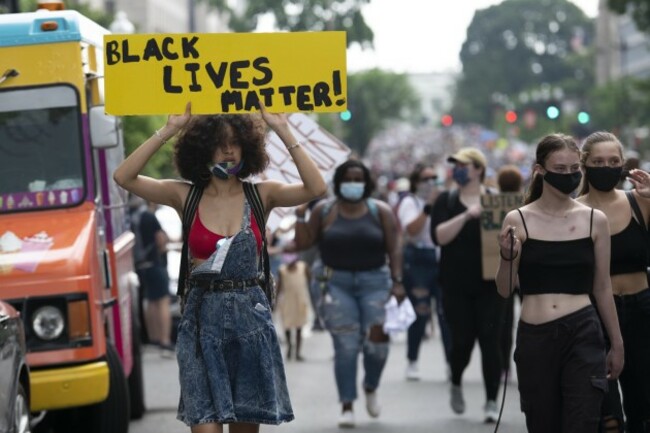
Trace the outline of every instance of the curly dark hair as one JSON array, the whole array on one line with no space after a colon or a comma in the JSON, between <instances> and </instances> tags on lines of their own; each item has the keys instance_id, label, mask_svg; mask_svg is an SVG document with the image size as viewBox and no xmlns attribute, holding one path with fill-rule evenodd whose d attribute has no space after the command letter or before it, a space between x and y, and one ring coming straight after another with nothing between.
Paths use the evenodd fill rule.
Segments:
<instances>
[{"instance_id":1,"label":"curly dark hair","mask_svg":"<svg viewBox=\"0 0 650 433\"><path fill-rule=\"evenodd\" d=\"M219 145L232 137L234 142L241 146L244 165L236 177L243 179L263 172L269 164L269 158L265 149L266 126L260 116L252 114L220 114L218 115L204 115L194 117L181 133L174 147L174 162L181 177L190 181L200 187L205 187L209 182L212 176L210 169L211 161L216 150Z\"/></svg>"},{"instance_id":2,"label":"curly dark hair","mask_svg":"<svg viewBox=\"0 0 650 433\"><path fill-rule=\"evenodd\" d=\"M363 197L363 199L370 197L375 188L375 184L369 170L361 161L354 159L349 159L336 168L333 178L334 193L339 199L342 198L340 191L340 186L345 175L348 169L353 168L361 168L363 172L365 187Z\"/></svg>"}]
</instances>

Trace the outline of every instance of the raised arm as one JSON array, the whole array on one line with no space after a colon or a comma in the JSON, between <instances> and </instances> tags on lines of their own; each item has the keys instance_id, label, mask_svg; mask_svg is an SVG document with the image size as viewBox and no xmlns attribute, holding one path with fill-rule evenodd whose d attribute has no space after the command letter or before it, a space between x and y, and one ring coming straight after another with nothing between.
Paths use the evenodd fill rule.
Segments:
<instances>
[{"instance_id":1,"label":"raised arm","mask_svg":"<svg viewBox=\"0 0 650 433\"><path fill-rule=\"evenodd\" d=\"M260 190L265 207L268 213L273 207L290 207L305 203L326 193L327 187L325 182L317 167L305 150L296 140L289 127L286 114L276 113L269 113L260 102L260 108L263 118L267 124L279 137L284 143L296 166L302 182L290 184L273 181L263 181Z\"/></svg>"},{"instance_id":2,"label":"raised arm","mask_svg":"<svg viewBox=\"0 0 650 433\"><path fill-rule=\"evenodd\" d=\"M164 127L157 131L124 160L113 174L114 181L123 188L149 201L170 206L180 212L188 187L181 182L172 180L160 180L145 176L140 174L149 159L172 137L189 122L191 115L191 106L189 102L183 115L171 115Z\"/></svg>"},{"instance_id":3,"label":"raised arm","mask_svg":"<svg viewBox=\"0 0 650 433\"><path fill-rule=\"evenodd\" d=\"M593 293L598 311L611 343L611 349L607 356L607 365L610 379L617 379L623 368L624 351L623 343L613 298L610 274L610 265L611 243L608 220L604 213L598 210L594 210L594 227L595 269Z\"/></svg>"}]
</instances>

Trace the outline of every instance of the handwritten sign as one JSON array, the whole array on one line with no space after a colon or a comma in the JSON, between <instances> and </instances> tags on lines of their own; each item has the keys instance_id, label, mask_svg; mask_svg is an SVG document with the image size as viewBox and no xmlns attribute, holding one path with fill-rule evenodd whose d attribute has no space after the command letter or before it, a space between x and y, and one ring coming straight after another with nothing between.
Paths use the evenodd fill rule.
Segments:
<instances>
[{"instance_id":1,"label":"handwritten sign","mask_svg":"<svg viewBox=\"0 0 650 433\"><path fill-rule=\"evenodd\" d=\"M260 33L104 35L105 108L108 113L115 115L145 115L182 113L187 102L191 101L193 114L238 113L256 111L258 99L272 112L342 112L347 108L346 49L346 32L334 31L328 32Z\"/></svg>"},{"instance_id":2,"label":"handwritten sign","mask_svg":"<svg viewBox=\"0 0 650 433\"><path fill-rule=\"evenodd\" d=\"M504 193L500 194L486 194L481 196L481 203L482 207L481 220L482 270L483 280L494 280L500 259L499 252L498 236L502 228L503 221L507 213L511 210L523 205L524 199L523 195L519 193Z\"/></svg>"},{"instance_id":3,"label":"handwritten sign","mask_svg":"<svg viewBox=\"0 0 650 433\"><path fill-rule=\"evenodd\" d=\"M289 116L289 126L294 135L315 163L326 181L331 180L336 167L348 159L351 151L346 145L323 128L309 116L301 113L294 113ZM270 163L268 167L258 180L271 179L283 182L292 183L301 182L296 166L282 141L272 130L267 136L266 146L270 159ZM293 208L275 208L269 217L267 225L271 230L275 230L283 218L293 212Z\"/></svg>"}]
</instances>

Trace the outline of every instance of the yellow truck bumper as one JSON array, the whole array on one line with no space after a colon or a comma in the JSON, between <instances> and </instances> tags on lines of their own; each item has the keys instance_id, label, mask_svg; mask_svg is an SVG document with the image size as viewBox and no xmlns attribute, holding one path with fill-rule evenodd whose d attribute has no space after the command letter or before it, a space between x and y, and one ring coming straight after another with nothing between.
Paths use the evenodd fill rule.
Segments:
<instances>
[{"instance_id":1,"label":"yellow truck bumper","mask_svg":"<svg viewBox=\"0 0 650 433\"><path fill-rule=\"evenodd\" d=\"M31 410L35 411L59 409L87 405L101 402L107 398L109 390L109 369L105 360L80 366L43 370L30 371L31 401Z\"/></svg>"}]
</instances>

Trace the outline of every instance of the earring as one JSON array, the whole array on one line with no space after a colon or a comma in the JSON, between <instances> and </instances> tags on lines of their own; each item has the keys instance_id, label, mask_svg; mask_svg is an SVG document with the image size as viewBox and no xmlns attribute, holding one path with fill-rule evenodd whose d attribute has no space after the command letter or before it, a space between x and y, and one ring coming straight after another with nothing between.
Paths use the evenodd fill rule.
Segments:
<instances>
[{"instance_id":1,"label":"earring","mask_svg":"<svg viewBox=\"0 0 650 433\"><path fill-rule=\"evenodd\" d=\"M199 179L203 181L209 181L211 177L211 173L209 172L205 172L205 171L199 174Z\"/></svg>"}]
</instances>

